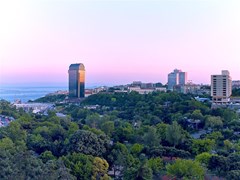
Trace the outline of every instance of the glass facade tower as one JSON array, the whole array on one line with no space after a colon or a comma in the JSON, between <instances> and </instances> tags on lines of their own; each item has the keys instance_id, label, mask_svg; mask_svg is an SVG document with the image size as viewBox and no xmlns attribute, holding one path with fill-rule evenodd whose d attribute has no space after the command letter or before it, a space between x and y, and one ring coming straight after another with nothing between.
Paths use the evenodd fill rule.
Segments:
<instances>
[{"instance_id":1,"label":"glass facade tower","mask_svg":"<svg viewBox=\"0 0 240 180\"><path fill-rule=\"evenodd\" d=\"M175 86L180 85L180 86L184 86L187 82L187 72L182 72L181 70L175 69L174 71L169 74L168 75L168 90L169 90L173 91Z\"/></svg>"},{"instance_id":2,"label":"glass facade tower","mask_svg":"<svg viewBox=\"0 0 240 180\"><path fill-rule=\"evenodd\" d=\"M69 97L72 98L83 98L85 95L85 68L83 64L81 63L77 63L79 64L71 64L69 67L68 73L69 75Z\"/></svg>"}]
</instances>

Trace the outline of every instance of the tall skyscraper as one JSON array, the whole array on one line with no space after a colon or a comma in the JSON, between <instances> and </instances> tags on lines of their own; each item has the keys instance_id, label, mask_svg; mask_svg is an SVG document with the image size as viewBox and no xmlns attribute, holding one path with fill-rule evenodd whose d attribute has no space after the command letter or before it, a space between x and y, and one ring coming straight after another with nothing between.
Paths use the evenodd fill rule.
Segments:
<instances>
[{"instance_id":1,"label":"tall skyscraper","mask_svg":"<svg viewBox=\"0 0 240 180\"><path fill-rule=\"evenodd\" d=\"M179 72L179 85L183 85L187 84L187 72Z\"/></svg>"},{"instance_id":2,"label":"tall skyscraper","mask_svg":"<svg viewBox=\"0 0 240 180\"><path fill-rule=\"evenodd\" d=\"M232 93L232 79L231 79L229 71L225 70L223 70L221 75L212 75L211 78L211 91L212 101L215 103L226 103L230 101L230 97Z\"/></svg>"},{"instance_id":3,"label":"tall skyscraper","mask_svg":"<svg viewBox=\"0 0 240 180\"><path fill-rule=\"evenodd\" d=\"M173 90L176 85L185 85L187 81L187 73L185 72L180 71L182 70L175 69L174 71L168 74L168 90L174 91Z\"/></svg>"},{"instance_id":4,"label":"tall skyscraper","mask_svg":"<svg viewBox=\"0 0 240 180\"><path fill-rule=\"evenodd\" d=\"M83 98L85 95L85 68L83 64L81 63L77 63L79 64L71 64L69 67L68 73L69 75L69 97L76 98Z\"/></svg>"}]
</instances>

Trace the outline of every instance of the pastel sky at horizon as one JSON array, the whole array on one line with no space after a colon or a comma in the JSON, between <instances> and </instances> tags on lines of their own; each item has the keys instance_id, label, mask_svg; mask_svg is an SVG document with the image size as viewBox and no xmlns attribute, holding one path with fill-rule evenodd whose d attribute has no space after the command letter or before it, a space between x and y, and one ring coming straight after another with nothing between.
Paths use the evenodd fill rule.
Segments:
<instances>
[{"instance_id":1,"label":"pastel sky at horizon","mask_svg":"<svg viewBox=\"0 0 240 180\"><path fill-rule=\"evenodd\" d=\"M86 85L103 85L126 84L137 80L145 82L167 82L167 74L177 68L188 72L188 79L196 83L210 84L210 74L219 74L223 70L229 70L233 80L240 80L240 0L170 0L148 1L109 1L65 0L0 0L0 84L39 84L43 83L50 84L67 84L68 78L68 68L71 63L84 63L86 70Z\"/></svg>"}]
</instances>

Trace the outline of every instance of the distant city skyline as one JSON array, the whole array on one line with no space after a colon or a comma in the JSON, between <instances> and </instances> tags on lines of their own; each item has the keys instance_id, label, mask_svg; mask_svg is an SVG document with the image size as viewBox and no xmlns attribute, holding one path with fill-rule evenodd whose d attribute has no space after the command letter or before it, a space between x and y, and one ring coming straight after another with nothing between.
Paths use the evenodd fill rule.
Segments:
<instances>
[{"instance_id":1,"label":"distant city skyline","mask_svg":"<svg viewBox=\"0 0 240 180\"><path fill-rule=\"evenodd\" d=\"M240 1L234 0L223 0L169 1L165 0L159 1L100 1L66 0L57 1L39 0L7 0L0 2L0 85L7 84L64 84L68 85L68 67L70 63L81 62L87 67L86 80L86 86L127 84L134 81L167 83L168 73L177 68L188 72L188 79L196 83L211 84L211 74L216 74L225 69L229 70L233 80L240 80L240 20Z\"/></svg>"}]
</instances>

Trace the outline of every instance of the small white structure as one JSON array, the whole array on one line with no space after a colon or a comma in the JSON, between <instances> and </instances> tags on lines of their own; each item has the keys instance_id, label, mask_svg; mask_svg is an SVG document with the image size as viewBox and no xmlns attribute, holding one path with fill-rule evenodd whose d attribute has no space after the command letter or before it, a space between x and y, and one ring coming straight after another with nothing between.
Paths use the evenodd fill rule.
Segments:
<instances>
[{"instance_id":1,"label":"small white structure","mask_svg":"<svg viewBox=\"0 0 240 180\"><path fill-rule=\"evenodd\" d=\"M44 111L53 109L54 105L49 103L25 103L17 104L15 103L12 105L16 106L17 109L22 108L24 109L24 111L36 113L44 112Z\"/></svg>"}]
</instances>

